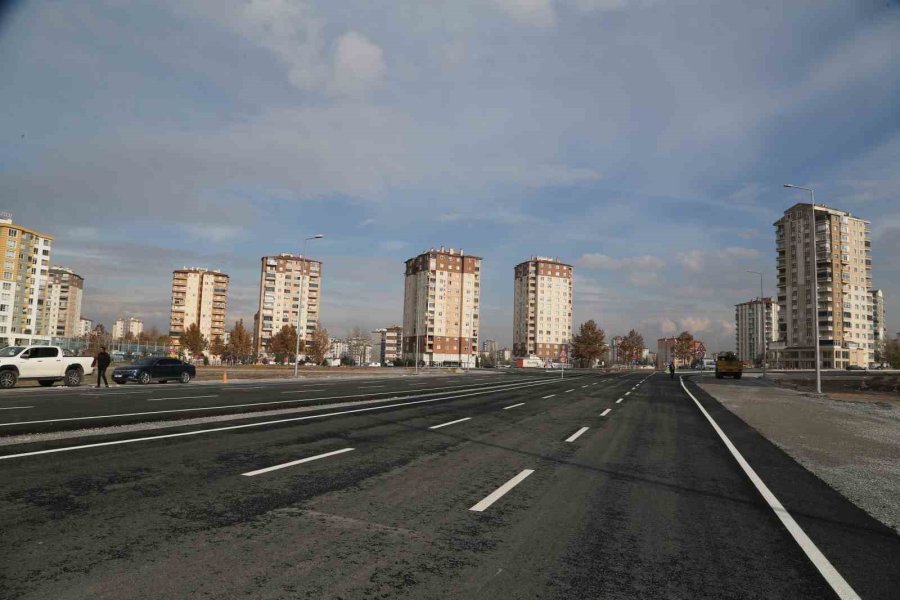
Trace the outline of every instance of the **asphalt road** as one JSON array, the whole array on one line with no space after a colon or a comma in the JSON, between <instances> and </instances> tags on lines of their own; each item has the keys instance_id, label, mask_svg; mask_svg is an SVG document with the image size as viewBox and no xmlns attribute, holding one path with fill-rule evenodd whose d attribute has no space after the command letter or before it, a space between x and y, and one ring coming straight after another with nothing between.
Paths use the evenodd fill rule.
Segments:
<instances>
[{"instance_id":1,"label":"asphalt road","mask_svg":"<svg viewBox=\"0 0 900 600\"><path fill-rule=\"evenodd\" d=\"M0 597L13 598L836 598L835 581L864 598L896 598L900 585L900 538L828 487L690 383L696 402L677 381L647 372L607 376L571 373L564 381L542 374L369 382L358 381L262 384L254 390L220 386L158 386L104 399L82 390L0 397L0 407L30 404L31 408L0 411L2 423L89 417L92 428L135 423L132 417L107 416L165 405L187 410L192 417L213 406L281 401L296 392L304 398L342 396L339 406L276 405L292 412L185 425L177 423L156 431L97 431L71 439L44 439L0 447L0 513L5 549L0 559ZM703 412L701 406L782 505L781 517L772 509ZM47 426L35 423L15 426L19 433ZM144 414L141 423L169 417Z\"/></svg>"}]
</instances>

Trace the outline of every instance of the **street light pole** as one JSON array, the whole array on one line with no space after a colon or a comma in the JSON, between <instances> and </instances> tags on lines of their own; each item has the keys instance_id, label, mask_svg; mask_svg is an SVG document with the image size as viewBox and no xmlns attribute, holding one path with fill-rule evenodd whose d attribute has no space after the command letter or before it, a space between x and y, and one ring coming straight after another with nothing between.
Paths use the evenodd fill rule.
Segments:
<instances>
[{"instance_id":1,"label":"street light pole","mask_svg":"<svg viewBox=\"0 0 900 600\"><path fill-rule=\"evenodd\" d=\"M768 349L768 339L766 335L766 319L768 317L764 300L764 294L763 275L761 272L751 271L746 272L759 275L760 281L760 303L762 316L761 323L763 350L764 350L762 363L763 377L765 380L766 376L767 353ZM773 320L773 329L776 325Z\"/></svg>"},{"instance_id":2,"label":"street light pole","mask_svg":"<svg viewBox=\"0 0 900 600\"><path fill-rule=\"evenodd\" d=\"M818 277L816 253L815 205L814 190L810 188L788 184L784 184L785 188L801 189L809 192L811 199L811 236L813 248L811 252L812 258L813 314L815 327L814 331L815 353L816 390L817 394L822 394L821 381L821 361L820 338L818 308L819 308L818 297Z\"/></svg>"},{"instance_id":3,"label":"street light pole","mask_svg":"<svg viewBox=\"0 0 900 600\"><path fill-rule=\"evenodd\" d=\"M297 322L295 332L296 343L295 346L295 359L294 378L298 377L300 342L300 325L301 313L302 289L298 301L297 313L298 311ZM315 234L315 235L305 238L302 247L302 256L305 257L307 244L309 240L323 239L324 235L320 234Z\"/></svg>"}]
</instances>

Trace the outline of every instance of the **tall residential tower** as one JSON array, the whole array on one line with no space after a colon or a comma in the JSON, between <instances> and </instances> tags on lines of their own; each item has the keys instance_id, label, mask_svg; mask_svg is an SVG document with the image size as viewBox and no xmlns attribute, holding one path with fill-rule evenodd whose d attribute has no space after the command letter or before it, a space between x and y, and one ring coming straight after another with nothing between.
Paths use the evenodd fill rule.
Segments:
<instances>
[{"instance_id":1,"label":"tall residential tower","mask_svg":"<svg viewBox=\"0 0 900 600\"><path fill-rule=\"evenodd\" d=\"M779 335L784 343L784 368L815 368L815 336L820 338L822 368L843 368L849 365L868 366L874 346L871 303L869 293L872 286L870 224L848 213L817 204L800 203L785 211L784 216L775 223L777 251L779 320ZM813 252L815 252L815 275L818 286L818 298L814 302L812 271Z\"/></svg>"},{"instance_id":2,"label":"tall residential tower","mask_svg":"<svg viewBox=\"0 0 900 600\"><path fill-rule=\"evenodd\" d=\"M54 266L49 269L49 278L46 297L44 301L44 333L49 336L66 337L74 337L80 334L80 325L84 280L81 276L76 274L70 269L64 267Z\"/></svg>"},{"instance_id":3,"label":"tall residential tower","mask_svg":"<svg viewBox=\"0 0 900 600\"><path fill-rule=\"evenodd\" d=\"M322 276L322 263L302 256L283 253L276 256L266 256L261 258L261 274L260 278L258 316L254 321L255 329L254 341L256 354L267 355L270 339L285 326L292 326L298 329L301 342L308 341L319 326Z\"/></svg>"},{"instance_id":4,"label":"tall residential tower","mask_svg":"<svg viewBox=\"0 0 900 600\"><path fill-rule=\"evenodd\" d=\"M52 236L14 224L10 213L0 213L0 243L5 254L0 288L0 343L7 339L12 346L17 338L14 334L45 335L43 306L49 275Z\"/></svg>"},{"instance_id":5,"label":"tall residential tower","mask_svg":"<svg viewBox=\"0 0 900 600\"><path fill-rule=\"evenodd\" d=\"M556 259L535 256L516 266L514 270L513 351L514 356L523 357L534 355L546 360L557 360L564 355L567 359L572 334L573 282L573 267Z\"/></svg>"},{"instance_id":6,"label":"tall residential tower","mask_svg":"<svg viewBox=\"0 0 900 600\"><path fill-rule=\"evenodd\" d=\"M403 359L410 360L418 359L428 364L457 365L474 368L478 351L481 271L481 257L465 255L462 249L458 251L442 247L438 250L432 249L406 261L403 322Z\"/></svg>"},{"instance_id":7,"label":"tall residential tower","mask_svg":"<svg viewBox=\"0 0 900 600\"><path fill-rule=\"evenodd\" d=\"M764 355L773 342L778 341L778 325L779 305L772 297L758 298L736 305L735 312L736 336L737 357L748 364L761 364Z\"/></svg>"},{"instance_id":8,"label":"tall residential tower","mask_svg":"<svg viewBox=\"0 0 900 600\"><path fill-rule=\"evenodd\" d=\"M197 323L202 335L210 342L217 336L224 337L229 276L217 270L211 270L204 268L185 268L173 271L172 292L172 301L170 323L170 335L173 339L173 346L177 349L181 347L180 338L191 325Z\"/></svg>"}]
</instances>

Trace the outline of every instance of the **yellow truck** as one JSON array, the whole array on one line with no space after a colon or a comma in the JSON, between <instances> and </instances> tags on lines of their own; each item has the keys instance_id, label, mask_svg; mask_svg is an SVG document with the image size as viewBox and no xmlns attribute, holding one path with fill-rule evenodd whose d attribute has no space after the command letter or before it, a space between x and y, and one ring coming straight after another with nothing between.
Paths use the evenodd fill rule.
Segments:
<instances>
[{"instance_id":1,"label":"yellow truck","mask_svg":"<svg viewBox=\"0 0 900 600\"><path fill-rule=\"evenodd\" d=\"M729 352L721 354L717 357L715 368L715 378L720 379L728 376L741 380L743 368L743 364L734 353Z\"/></svg>"}]
</instances>

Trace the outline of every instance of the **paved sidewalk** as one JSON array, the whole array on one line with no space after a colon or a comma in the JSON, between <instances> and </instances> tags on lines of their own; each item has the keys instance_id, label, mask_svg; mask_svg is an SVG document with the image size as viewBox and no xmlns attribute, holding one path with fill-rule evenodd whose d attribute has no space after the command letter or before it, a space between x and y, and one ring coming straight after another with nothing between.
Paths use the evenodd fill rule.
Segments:
<instances>
[{"instance_id":1,"label":"paved sidewalk","mask_svg":"<svg viewBox=\"0 0 900 600\"><path fill-rule=\"evenodd\" d=\"M812 397L795 391L777 387L757 379L734 381L699 377L694 379L699 386L749 425L761 433L829 485L882 522L900 533L900 406L883 403L861 402Z\"/></svg>"}]
</instances>

